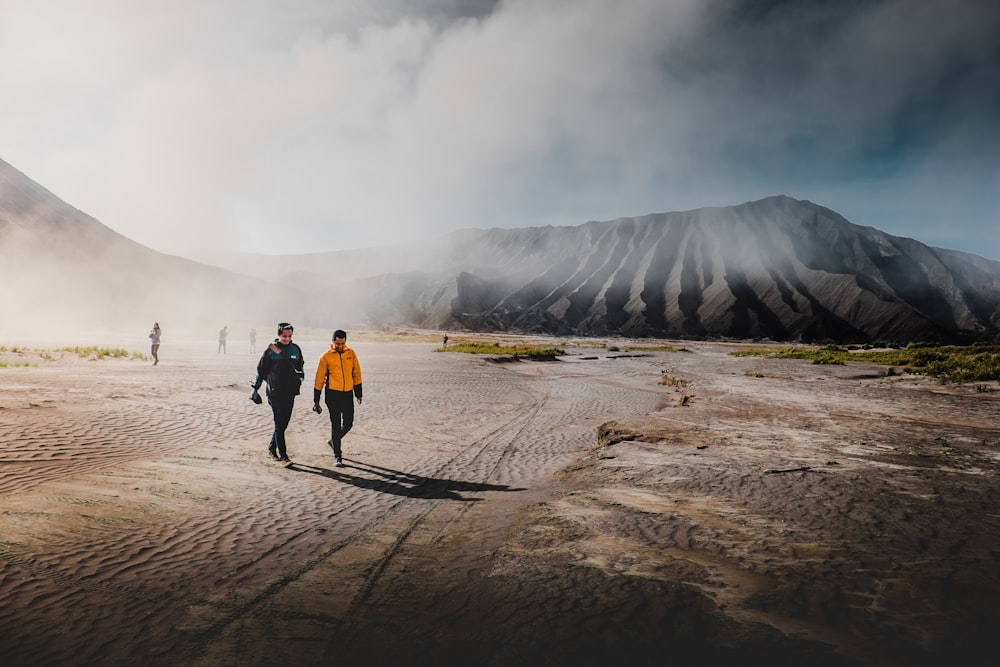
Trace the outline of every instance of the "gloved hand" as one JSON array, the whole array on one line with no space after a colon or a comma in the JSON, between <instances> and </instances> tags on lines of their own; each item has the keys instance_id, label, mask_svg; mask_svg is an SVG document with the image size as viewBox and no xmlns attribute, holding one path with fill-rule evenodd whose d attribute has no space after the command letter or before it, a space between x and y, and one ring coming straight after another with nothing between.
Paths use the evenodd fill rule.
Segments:
<instances>
[{"instance_id":1,"label":"gloved hand","mask_svg":"<svg viewBox=\"0 0 1000 667\"><path fill-rule=\"evenodd\" d=\"M319 403L318 402L314 402L314 406L313 406L312 410L318 414L322 414L322 409Z\"/></svg>"},{"instance_id":2,"label":"gloved hand","mask_svg":"<svg viewBox=\"0 0 1000 667\"><path fill-rule=\"evenodd\" d=\"M250 396L250 400L254 403L258 405L262 403L262 398L258 392L257 388L254 388Z\"/></svg>"}]
</instances>

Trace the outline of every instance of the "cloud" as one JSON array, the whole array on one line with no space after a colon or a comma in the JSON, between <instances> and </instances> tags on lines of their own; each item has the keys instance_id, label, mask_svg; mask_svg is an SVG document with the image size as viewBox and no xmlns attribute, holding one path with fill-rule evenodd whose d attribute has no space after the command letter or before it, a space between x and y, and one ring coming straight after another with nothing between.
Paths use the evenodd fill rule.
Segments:
<instances>
[{"instance_id":1,"label":"cloud","mask_svg":"<svg viewBox=\"0 0 1000 667\"><path fill-rule=\"evenodd\" d=\"M184 253L207 247L270 252L302 252L399 242L462 227L554 224L732 203L779 193L810 199L844 212L851 220L954 248L996 223L997 134L999 14L987 0L850 2L681 0L449 2L362 3L174 2L149 14L122 0L87 3L86 11L67 2L6 0L1 12L0 59L22 65L0 71L0 88L13 100L0 113L0 155L62 197L130 237L164 251ZM965 221L946 234L939 228L941 210Z\"/></svg>"}]
</instances>

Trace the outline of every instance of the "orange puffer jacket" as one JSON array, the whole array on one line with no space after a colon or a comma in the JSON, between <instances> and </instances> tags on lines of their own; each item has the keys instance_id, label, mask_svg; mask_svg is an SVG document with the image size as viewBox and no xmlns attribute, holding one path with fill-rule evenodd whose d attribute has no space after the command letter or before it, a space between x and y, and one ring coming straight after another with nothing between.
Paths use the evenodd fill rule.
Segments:
<instances>
[{"instance_id":1,"label":"orange puffer jacket","mask_svg":"<svg viewBox=\"0 0 1000 667\"><path fill-rule=\"evenodd\" d=\"M362 398L362 375L360 365L354 350L346 346L343 353L336 352L331 344L331 348L320 357L314 383L314 401L318 402L320 393L324 386L331 390L344 392L353 391L357 398Z\"/></svg>"}]
</instances>

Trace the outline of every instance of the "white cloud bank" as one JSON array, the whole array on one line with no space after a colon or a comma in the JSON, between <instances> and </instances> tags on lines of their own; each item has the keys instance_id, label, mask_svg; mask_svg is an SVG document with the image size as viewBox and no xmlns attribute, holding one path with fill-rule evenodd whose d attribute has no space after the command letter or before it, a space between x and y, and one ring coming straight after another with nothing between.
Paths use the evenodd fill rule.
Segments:
<instances>
[{"instance_id":1,"label":"white cloud bank","mask_svg":"<svg viewBox=\"0 0 1000 667\"><path fill-rule=\"evenodd\" d=\"M996 120L1000 104L1000 14L991 0L854 2L679 0L511 0L501 3L448 1L377 3L309 0L140 3L123 0L0 0L0 157L118 232L161 251L189 255L207 249L300 253L393 243L463 227L577 224L588 220L726 204L782 193L828 205L860 224L1000 260L1000 132Z\"/></svg>"}]
</instances>

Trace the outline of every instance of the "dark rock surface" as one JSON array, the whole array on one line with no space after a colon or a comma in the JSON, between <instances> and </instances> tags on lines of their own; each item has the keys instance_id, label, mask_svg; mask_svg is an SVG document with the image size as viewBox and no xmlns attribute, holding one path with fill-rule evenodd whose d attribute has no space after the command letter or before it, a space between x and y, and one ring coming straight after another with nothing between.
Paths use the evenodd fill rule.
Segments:
<instances>
[{"instance_id":1,"label":"dark rock surface","mask_svg":"<svg viewBox=\"0 0 1000 667\"><path fill-rule=\"evenodd\" d=\"M558 334L646 336L677 338L767 338L775 340L858 342L960 341L994 339L1000 330L1000 264L974 255L929 247L916 241L852 224L831 210L806 201L780 196L736 206L587 223L578 227L467 231L444 239L436 252L436 299L436 310L411 310L404 323L435 328L460 328ZM384 298L412 300L412 294L392 294L390 279L381 277ZM451 294L450 310L440 307L444 294Z\"/></svg>"}]
</instances>

